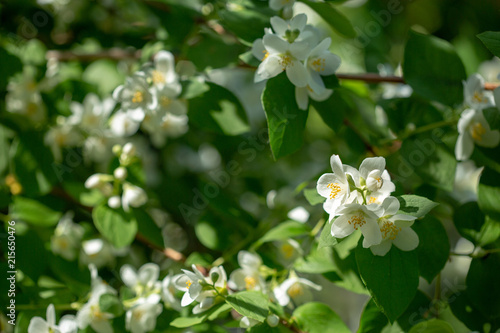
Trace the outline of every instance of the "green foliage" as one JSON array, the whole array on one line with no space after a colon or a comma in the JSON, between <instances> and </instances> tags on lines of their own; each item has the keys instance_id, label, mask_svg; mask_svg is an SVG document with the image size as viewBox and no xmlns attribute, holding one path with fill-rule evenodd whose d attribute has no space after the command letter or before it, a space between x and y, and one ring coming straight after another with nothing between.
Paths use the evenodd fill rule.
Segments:
<instances>
[{"instance_id":1,"label":"green foliage","mask_svg":"<svg viewBox=\"0 0 500 333\"><path fill-rule=\"evenodd\" d=\"M482 33L477 35L477 36L483 43L495 56L500 57L500 32L487 31Z\"/></svg>"},{"instance_id":2,"label":"green foliage","mask_svg":"<svg viewBox=\"0 0 500 333\"><path fill-rule=\"evenodd\" d=\"M263 236L259 239L257 243L260 244L267 242L278 240L282 240L299 236L304 235L310 232L310 228L305 224L294 221L286 221L279 224L275 227L270 230Z\"/></svg>"},{"instance_id":3,"label":"green foliage","mask_svg":"<svg viewBox=\"0 0 500 333\"><path fill-rule=\"evenodd\" d=\"M500 286L496 282L500 273L500 253L494 253L482 257L473 259L467 276L466 283L467 287L466 294L468 298L476 308L480 310L482 314L491 319L500 318ZM487 289L483 287L487 285Z\"/></svg>"},{"instance_id":4,"label":"green foliage","mask_svg":"<svg viewBox=\"0 0 500 333\"><path fill-rule=\"evenodd\" d=\"M415 195L404 195L397 197L400 203L400 210L402 213L420 218L424 216L437 206L438 204L424 197Z\"/></svg>"},{"instance_id":5,"label":"green foliage","mask_svg":"<svg viewBox=\"0 0 500 333\"><path fill-rule=\"evenodd\" d=\"M137 222L133 217L126 213L121 209L117 210L109 208L105 205L101 205L94 208L92 215L95 225L99 232L116 247L120 248L131 244L134 239L137 232Z\"/></svg>"},{"instance_id":6,"label":"green foliage","mask_svg":"<svg viewBox=\"0 0 500 333\"><path fill-rule=\"evenodd\" d=\"M463 92L462 81L466 79L466 75L464 65L451 44L443 40L436 37L423 35L412 31L405 48L403 70L405 79L414 90L418 94L426 98L451 106L457 105L463 101Z\"/></svg>"},{"instance_id":7,"label":"green foliage","mask_svg":"<svg viewBox=\"0 0 500 333\"><path fill-rule=\"evenodd\" d=\"M405 252L398 249L393 245L391 249L385 256L377 256L372 254L371 250L362 247L362 242L360 241L356 250L356 260L360 274L373 299L392 323L404 312L412 300L416 292L418 285L418 260L416 251Z\"/></svg>"},{"instance_id":8,"label":"green foliage","mask_svg":"<svg viewBox=\"0 0 500 333\"><path fill-rule=\"evenodd\" d=\"M331 223L333 222L327 222L323 228L320 235L318 247L320 248L325 247L330 247L336 245L338 242L336 238L332 236L331 231Z\"/></svg>"},{"instance_id":9,"label":"green foliage","mask_svg":"<svg viewBox=\"0 0 500 333\"><path fill-rule=\"evenodd\" d=\"M387 317L380 311L373 299L370 299L366 305L361 316L360 321L360 325L357 333L374 333L381 332L382 330L388 323Z\"/></svg>"},{"instance_id":10,"label":"green foliage","mask_svg":"<svg viewBox=\"0 0 500 333\"><path fill-rule=\"evenodd\" d=\"M293 316L299 325L304 331L312 333L348 332L351 332L342 321L338 315L325 304L314 302L310 302L299 307L293 312Z\"/></svg>"},{"instance_id":11,"label":"green foliage","mask_svg":"<svg viewBox=\"0 0 500 333\"><path fill-rule=\"evenodd\" d=\"M268 314L269 310L268 300L262 293L253 291L243 291L227 296L226 301L233 309L243 316L246 316L252 319L262 322L265 320Z\"/></svg>"},{"instance_id":12,"label":"green foliage","mask_svg":"<svg viewBox=\"0 0 500 333\"><path fill-rule=\"evenodd\" d=\"M315 11L335 30L341 34L347 37L352 38L356 37L356 32L353 27L350 21L341 13L330 3L315 2L307 0L300 0Z\"/></svg>"},{"instance_id":13,"label":"green foliage","mask_svg":"<svg viewBox=\"0 0 500 333\"><path fill-rule=\"evenodd\" d=\"M13 219L26 222L36 226L43 226L47 227L54 226L58 222L62 215L60 212L56 211L45 205L38 200L28 198L19 196L15 196L10 208Z\"/></svg>"},{"instance_id":14,"label":"green foliage","mask_svg":"<svg viewBox=\"0 0 500 333\"><path fill-rule=\"evenodd\" d=\"M410 333L415 333L419 332L428 333L455 333L455 332L450 324L445 321L437 319L430 319L430 320L422 322L414 326L409 332Z\"/></svg>"},{"instance_id":15,"label":"green foliage","mask_svg":"<svg viewBox=\"0 0 500 333\"><path fill-rule=\"evenodd\" d=\"M103 294L99 299L99 306L101 311L103 312L110 313L115 316L117 317L121 316L124 312L124 310L122 304L118 298L114 295L110 294Z\"/></svg>"},{"instance_id":16,"label":"green foliage","mask_svg":"<svg viewBox=\"0 0 500 333\"><path fill-rule=\"evenodd\" d=\"M269 131L269 139L272 152L275 159L291 154L301 147L303 143L302 134L304 130L308 112L299 109L295 100L295 89L288 79L284 72L276 77L268 80L266 87L262 95L262 103L266 113Z\"/></svg>"}]
</instances>

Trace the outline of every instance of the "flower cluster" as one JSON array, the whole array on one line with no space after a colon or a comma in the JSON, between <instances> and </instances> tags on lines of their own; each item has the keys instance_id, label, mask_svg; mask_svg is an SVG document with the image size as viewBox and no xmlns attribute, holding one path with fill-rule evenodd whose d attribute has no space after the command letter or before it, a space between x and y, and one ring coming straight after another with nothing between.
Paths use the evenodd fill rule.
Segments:
<instances>
[{"instance_id":1,"label":"flower cluster","mask_svg":"<svg viewBox=\"0 0 500 333\"><path fill-rule=\"evenodd\" d=\"M115 209L122 207L127 213L130 209L130 207L139 207L143 205L147 202L147 195L143 189L126 181L128 172L126 167L134 161L135 153L135 148L133 144L127 143L123 148L118 145L112 149L119 158L120 166L114 170L113 175L103 174L95 174L89 177L85 183L85 187L89 189L98 189L104 196L108 197L108 206Z\"/></svg>"},{"instance_id":2,"label":"flower cluster","mask_svg":"<svg viewBox=\"0 0 500 333\"><path fill-rule=\"evenodd\" d=\"M255 75L255 82L259 82L276 76L285 70L288 78L295 87L296 102L300 109L307 109L309 97L317 101L324 101L332 94L332 90L326 88L321 76L332 75L340 65L340 58L328 50L332 41L329 37L321 40L319 32L316 28L307 24L307 16L299 13L288 22L277 16L271 18L272 29L266 29L264 37L253 42L252 54L261 61Z\"/></svg>"},{"instance_id":3,"label":"flower cluster","mask_svg":"<svg viewBox=\"0 0 500 333\"><path fill-rule=\"evenodd\" d=\"M389 195L396 189L385 167L385 159L381 157L366 158L360 165L359 170L347 165L343 165L338 155L333 155L330 160L333 173L322 174L317 183L317 192L326 199L323 206L325 211L330 215L329 221L333 221L331 225L331 235L338 238L344 238L359 229L364 236L363 247L368 248L376 255L384 256L390 249L392 244L404 251L409 251L415 249L419 242L417 234L410 228L416 218L405 214L398 214L400 204L398 199Z\"/></svg>"},{"instance_id":4,"label":"flower cluster","mask_svg":"<svg viewBox=\"0 0 500 333\"><path fill-rule=\"evenodd\" d=\"M464 96L465 104L470 107L462 112L461 116L458 122L458 130L459 134L455 148L455 153L457 160L468 160L473 152L475 144L483 147L492 148L497 146L500 142L500 131L491 129L483 113L484 109L496 106L500 108L500 89L498 88L493 92L484 90L484 79L478 74L473 74L464 83Z\"/></svg>"}]
</instances>

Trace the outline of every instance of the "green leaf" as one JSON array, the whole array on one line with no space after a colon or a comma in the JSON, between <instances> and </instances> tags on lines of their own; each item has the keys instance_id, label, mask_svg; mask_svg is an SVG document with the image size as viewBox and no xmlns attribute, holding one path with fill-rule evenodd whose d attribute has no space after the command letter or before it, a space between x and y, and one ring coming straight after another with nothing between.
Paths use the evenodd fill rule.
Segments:
<instances>
[{"instance_id":1,"label":"green leaf","mask_svg":"<svg viewBox=\"0 0 500 333\"><path fill-rule=\"evenodd\" d=\"M450 307L453 314L456 317L462 322L471 330L480 332L486 327L491 326L490 332L497 332L498 329L500 329L500 319L492 320L486 318L484 314L475 307L470 301L465 293L461 291L457 291L448 298Z\"/></svg>"},{"instance_id":2,"label":"green leaf","mask_svg":"<svg viewBox=\"0 0 500 333\"><path fill-rule=\"evenodd\" d=\"M57 181L57 176L62 181L61 174L55 175L61 165L54 162L53 155L49 148L44 145L43 134L39 132L28 132L19 137L17 144L13 144L11 148L15 153L13 160L13 168L19 182L23 188L23 193L31 196L48 193L51 189L52 185ZM69 167L64 165L65 169Z\"/></svg>"},{"instance_id":3,"label":"green leaf","mask_svg":"<svg viewBox=\"0 0 500 333\"><path fill-rule=\"evenodd\" d=\"M138 232L147 239L147 240L156 245L163 248L165 246L163 238L161 229L157 225L148 213L142 209L131 209L136 221L138 221Z\"/></svg>"},{"instance_id":4,"label":"green leaf","mask_svg":"<svg viewBox=\"0 0 500 333\"><path fill-rule=\"evenodd\" d=\"M428 213L435 207L438 205L438 204L424 197L416 195L404 195L397 197L400 203L400 210L405 214L417 217L418 218L425 216Z\"/></svg>"},{"instance_id":5,"label":"green leaf","mask_svg":"<svg viewBox=\"0 0 500 333\"><path fill-rule=\"evenodd\" d=\"M414 92L426 98L437 101L446 105L453 106L462 103L463 99L463 88L462 81L466 79L466 75L464 65L452 45L448 42L433 36L423 35L412 31L405 48L403 68L403 71L406 82L413 88Z\"/></svg>"},{"instance_id":6,"label":"green leaf","mask_svg":"<svg viewBox=\"0 0 500 333\"><path fill-rule=\"evenodd\" d=\"M12 219L27 222L33 225L48 227L57 224L62 215L62 213L55 211L49 207L37 200L18 196L13 197L13 202L10 209L11 213Z\"/></svg>"},{"instance_id":7,"label":"green leaf","mask_svg":"<svg viewBox=\"0 0 500 333\"><path fill-rule=\"evenodd\" d=\"M393 245L391 249L385 256L377 256L373 255L370 249L363 248L361 239L355 252L357 265L362 279L376 303L392 323L404 312L414 297L419 283L418 260L416 251L401 251Z\"/></svg>"},{"instance_id":8,"label":"green leaf","mask_svg":"<svg viewBox=\"0 0 500 333\"><path fill-rule=\"evenodd\" d=\"M477 35L477 36L483 43L495 56L500 57L500 32L487 31L482 33Z\"/></svg>"},{"instance_id":9,"label":"green leaf","mask_svg":"<svg viewBox=\"0 0 500 333\"><path fill-rule=\"evenodd\" d=\"M404 313L398 318L397 322L404 332L409 332L410 328L421 321L426 320L428 315L428 310L433 309L434 303L429 298L426 294L419 290L417 292L414 298ZM448 288L448 285L445 280L446 288ZM452 300L448 299L451 304ZM447 291L449 289L442 289Z\"/></svg>"},{"instance_id":10,"label":"green leaf","mask_svg":"<svg viewBox=\"0 0 500 333\"><path fill-rule=\"evenodd\" d=\"M500 318L500 285L498 282L498 278L500 275L500 253L492 253L481 258L474 258L471 263L466 280L467 289L465 290L467 296L474 306L486 316L490 318Z\"/></svg>"},{"instance_id":11,"label":"green leaf","mask_svg":"<svg viewBox=\"0 0 500 333\"><path fill-rule=\"evenodd\" d=\"M110 95L116 87L124 83L125 78L122 72L119 71L117 67L116 62L110 60L104 59L94 61L87 67L83 73L82 78L86 82L96 86L99 92L103 95Z\"/></svg>"},{"instance_id":12,"label":"green leaf","mask_svg":"<svg viewBox=\"0 0 500 333\"><path fill-rule=\"evenodd\" d=\"M305 128L308 112L299 109L295 100L295 87L288 79L284 72L276 77L269 79L263 92L262 97L262 101L263 107L266 113L269 130L269 136L271 149L275 159L291 154L300 148L303 143L302 135Z\"/></svg>"},{"instance_id":13,"label":"green leaf","mask_svg":"<svg viewBox=\"0 0 500 333\"><path fill-rule=\"evenodd\" d=\"M99 306L101 311L113 314L116 318L122 315L124 311L121 301L115 295L109 294L104 294L100 296L99 301Z\"/></svg>"},{"instance_id":14,"label":"green leaf","mask_svg":"<svg viewBox=\"0 0 500 333\"><path fill-rule=\"evenodd\" d=\"M346 37L353 38L357 35L351 23L344 15L334 8L332 4L328 3L317 2L313 2L308 0L300 0L312 9L319 15L335 30Z\"/></svg>"},{"instance_id":15,"label":"green leaf","mask_svg":"<svg viewBox=\"0 0 500 333\"><path fill-rule=\"evenodd\" d=\"M7 129L3 126L0 125L0 176L1 174L2 176L9 166L10 159L9 158L9 150L10 146L7 133Z\"/></svg>"},{"instance_id":16,"label":"green leaf","mask_svg":"<svg viewBox=\"0 0 500 333\"><path fill-rule=\"evenodd\" d=\"M226 301L232 308L240 314L256 320L262 322L266 319L269 311L268 299L262 293L254 291L244 291L227 296Z\"/></svg>"},{"instance_id":17,"label":"green leaf","mask_svg":"<svg viewBox=\"0 0 500 333\"><path fill-rule=\"evenodd\" d=\"M468 202L456 209L453 218L455 226L460 234L465 238L474 243L475 245L482 246L489 244L497 240L500 235L500 223L487 216L480 210L477 202Z\"/></svg>"},{"instance_id":18,"label":"green leaf","mask_svg":"<svg viewBox=\"0 0 500 333\"><path fill-rule=\"evenodd\" d=\"M112 209L104 205L94 208L92 215L96 227L101 234L116 247L120 248L131 244L137 232L137 221L132 216L127 214L121 209Z\"/></svg>"},{"instance_id":19,"label":"green leaf","mask_svg":"<svg viewBox=\"0 0 500 333\"><path fill-rule=\"evenodd\" d=\"M314 274L322 274L336 271L336 267L332 255L332 249L327 247L317 248L312 250L310 254L306 257L300 257L295 261L294 266L295 270L299 272Z\"/></svg>"},{"instance_id":20,"label":"green leaf","mask_svg":"<svg viewBox=\"0 0 500 333\"><path fill-rule=\"evenodd\" d=\"M480 208L482 212L496 220L500 221L500 207L499 203L500 193L500 173L486 167L481 174L480 181L478 187L478 203Z\"/></svg>"},{"instance_id":21,"label":"green leaf","mask_svg":"<svg viewBox=\"0 0 500 333\"><path fill-rule=\"evenodd\" d=\"M10 77L19 72L23 69L23 65L19 58L14 55L10 53L2 47L0 50L0 63L4 64L8 64L8 66L0 66L0 90L5 92Z\"/></svg>"},{"instance_id":22,"label":"green leaf","mask_svg":"<svg viewBox=\"0 0 500 333\"><path fill-rule=\"evenodd\" d=\"M357 333L378 333L382 331L382 330L388 323L387 317L381 312L373 300L374 299L370 299L366 305L361 316L360 321L360 325Z\"/></svg>"},{"instance_id":23,"label":"green leaf","mask_svg":"<svg viewBox=\"0 0 500 333\"><path fill-rule=\"evenodd\" d=\"M275 227L270 230L262 237L257 241L261 244L267 242L286 239L291 238L309 233L311 231L309 227L305 224L294 221L286 221L279 224Z\"/></svg>"},{"instance_id":24,"label":"green leaf","mask_svg":"<svg viewBox=\"0 0 500 333\"><path fill-rule=\"evenodd\" d=\"M318 246L319 248L335 246L338 242L336 238L331 234L331 226L333 222L329 222L325 223L325 225L323 228L319 238L319 242Z\"/></svg>"},{"instance_id":25,"label":"green leaf","mask_svg":"<svg viewBox=\"0 0 500 333\"><path fill-rule=\"evenodd\" d=\"M311 99L310 103L318 113L321 117L326 125L330 127L333 131L337 132L344 125L343 120L345 115L348 114L351 108L346 100L344 96L343 90L339 89L335 89L331 96L325 101L321 102L316 101Z\"/></svg>"},{"instance_id":26,"label":"green leaf","mask_svg":"<svg viewBox=\"0 0 500 333\"><path fill-rule=\"evenodd\" d=\"M413 226L414 231L418 234L419 240L419 244L417 248L417 252L420 275L426 279L430 284L434 278L443 268L449 258L450 246L449 240L445 229L439 220L431 216L428 216L423 219L416 222Z\"/></svg>"},{"instance_id":27,"label":"green leaf","mask_svg":"<svg viewBox=\"0 0 500 333\"><path fill-rule=\"evenodd\" d=\"M223 9L218 11L219 17L221 18L220 23L227 29L238 36L243 41L250 45L257 39L263 37L265 28L270 26L269 22L273 12L267 8L250 8L241 6L240 8L236 7L232 10Z\"/></svg>"},{"instance_id":28,"label":"green leaf","mask_svg":"<svg viewBox=\"0 0 500 333\"><path fill-rule=\"evenodd\" d=\"M173 320L170 324L171 326L179 328L188 328L199 324L206 320L206 316L204 315L195 315L197 316L183 317L179 317Z\"/></svg>"},{"instance_id":29,"label":"green leaf","mask_svg":"<svg viewBox=\"0 0 500 333\"><path fill-rule=\"evenodd\" d=\"M48 264L49 253L45 249L44 243L39 235L34 230L28 230L25 235L16 234L16 268L21 270L25 274L30 277L33 281L37 281L38 277L43 274Z\"/></svg>"},{"instance_id":30,"label":"green leaf","mask_svg":"<svg viewBox=\"0 0 500 333\"><path fill-rule=\"evenodd\" d=\"M494 107L492 108L483 109L483 114L489 125L491 130L500 130L500 110Z\"/></svg>"},{"instance_id":31,"label":"green leaf","mask_svg":"<svg viewBox=\"0 0 500 333\"><path fill-rule=\"evenodd\" d=\"M450 324L449 324L445 321L438 319L433 318L427 321L424 321L414 326L410 329L409 333L455 333L455 332Z\"/></svg>"},{"instance_id":32,"label":"green leaf","mask_svg":"<svg viewBox=\"0 0 500 333\"><path fill-rule=\"evenodd\" d=\"M313 205L313 206L324 202L327 199L318 194L318 193L316 189L304 189L303 192L304 196L309 203L309 204Z\"/></svg>"},{"instance_id":33,"label":"green leaf","mask_svg":"<svg viewBox=\"0 0 500 333\"><path fill-rule=\"evenodd\" d=\"M347 333L351 331L349 329L341 319L330 307L325 304L317 302L310 302L299 307L293 312L293 316L301 329L310 333Z\"/></svg>"},{"instance_id":34,"label":"green leaf","mask_svg":"<svg viewBox=\"0 0 500 333\"><path fill-rule=\"evenodd\" d=\"M191 99L189 102L189 112L190 122L203 129L206 129L220 134L229 135L237 135L250 131L246 113L240 102L232 92L225 88L210 82L207 85L210 89L201 95Z\"/></svg>"}]
</instances>

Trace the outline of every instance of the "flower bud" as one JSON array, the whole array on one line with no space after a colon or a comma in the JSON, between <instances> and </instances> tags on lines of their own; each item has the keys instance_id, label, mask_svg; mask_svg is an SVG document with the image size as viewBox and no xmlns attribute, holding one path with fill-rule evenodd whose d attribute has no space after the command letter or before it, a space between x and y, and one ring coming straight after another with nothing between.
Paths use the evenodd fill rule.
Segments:
<instances>
[{"instance_id":1,"label":"flower bud","mask_svg":"<svg viewBox=\"0 0 500 333\"><path fill-rule=\"evenodd\" d=\"M126 179L127 175L127 169L123 167L118 167L118 168L114 170L114 177L117 179L122 181Z\"/></svg>"},{"instance_id":2,"label":"flower bud","mask_svg":"<svg viewBox=\"0 0 500 333\"><path fill-rule=\"evenodd\" d=\"M218 272L212 272L210 276L210 277L212 281L212 282L216 283L219 278L219 276L220 276Z\"/></svg>"},{"instance_id":3,"label":"flower bud","mask_svg":"<svg viewBox=\"0 0 500 333\"><path fill-rule=\"evenodd\" d=\"M115 156L119 156L122 152L122 147L118 144L117 144L112 147L112 151Z\"/></svg>"},{"instance_id":4,"label":"flower bud","mask_svg":"<svg viewBox=\"0 0 500 333\"><path fill-rule=\"evenodd\" d=\"M267 324L271 327L276 327L279 323L279 317L275 314L270 314L267 318L266 320Z\"/></svg>"},{"instance_id":5,"label":"flower bud","mask_svg":"<svg viewBox=\"0 0 500 333\"><path fill-rule=\"evenodd\" d=\"M111 208L116 209L120 207L121 205L121 200L119 196L113 196L108 199L108 206Z\"/></svg>"}]
</instances>

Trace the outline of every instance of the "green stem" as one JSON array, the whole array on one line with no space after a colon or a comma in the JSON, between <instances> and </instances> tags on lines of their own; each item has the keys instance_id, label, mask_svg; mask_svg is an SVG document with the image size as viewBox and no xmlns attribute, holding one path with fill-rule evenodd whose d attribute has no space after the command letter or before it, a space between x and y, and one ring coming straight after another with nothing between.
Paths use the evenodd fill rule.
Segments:
<instances>
[{"instance_id":1,"label":"green stem","mask_svg":"<svg viewBox=\"0 0 500 333\"><path fill-rule=\"evenodd\" d=\"M315 226L310 233L311 237L315 237L320 231L324 225L326 221L325 219L320 219L316 225Z\"/></svg>"},{"instance_id":2,"label":"green stem","mask_svg":"<svg viewBox=\"0 0 500 333\"><path fill-rule=\"evenodd\" d=\"M48 305L42 304L19 304L21 305L16 305L16 310L20 311L33 310L41 310L46 309ZM69 304L54 304L55 310L62 311L72 310L76 310L80 307L80 303L73 303Z\"/></svg>"},{"instance_id":3,"label":"green stem","mask_svg":"<svg viewBox=\"0 0 500 333\"><path fill-rule=\"evenodd\" d=\"M437 128L449 126L454 125L457 123L457 119L449 119L451 120L447 120L434 123L430 124L420 127L417 128L412 131L407 132L400 136L394 139L390 139L382 140L381 139L380 144L385 144L390 143L397 140L401 141L417 134L423 133Z\"/></svg>"},{"instance_id":4,"label":"green stem","mask_svg":"<svg viewBox=\"0 0 500 333\"><path fill-rule=\"evenodd\" d=\"M436 280L436 282L434 300L436 301L435 304L436 318L439 318L440 303L441 287L441 272L437 275Z\"/></svg>"}]
</instances>

